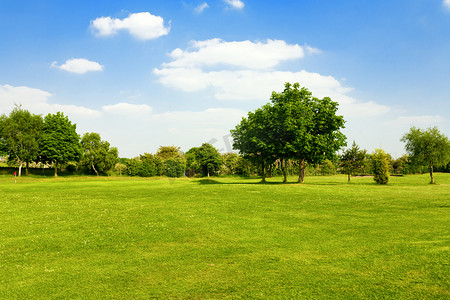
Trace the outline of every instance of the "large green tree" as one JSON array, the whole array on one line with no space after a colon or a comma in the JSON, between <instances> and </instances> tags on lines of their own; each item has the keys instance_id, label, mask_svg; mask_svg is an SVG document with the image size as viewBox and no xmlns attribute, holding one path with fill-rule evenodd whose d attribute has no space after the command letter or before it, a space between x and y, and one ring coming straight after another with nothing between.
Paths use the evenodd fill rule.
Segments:
<instances>
[{"instance_id":1,"label":"large green tree","mask_svg":"<svg viewBox=\"0 0 450 300\"><path fill-rule=\"evenodd\" d=\"M327 159L334 160L337 151L346 144L346 137L341 131L344 126L343 116L337 115L338 104L327 97L321 99L315 98L305 87L301 88L298 83L292 84L286 82L284 91L280 93L272 92L271 103L267 104L253 113L249 113L247 117L242 120L231 133L234 141L233 147L239 150L244 157L251 159L258 159L259 163L272 162L278 158L281 163L281 167L285 182L287 181L286 162L290 159L297 160L299 167L299 173L298 182L304 182L306 164L318 164Z\"/></svg>"},{"instance_id":2,"label":"large green tree","mask_svg":"<svg viewBox=\"0 0 450 300\"><path fill-rule=\"evenodd\" d=\"M411 127L409 132L402 137L401 141L406 143L405 148L413 163L428 166L431 180L430 183L434 184L435 182L433 173L435 167L443 166L450 162L450 142L447 136L446 136L440 132L437 127L429 128L426 130L422 130L415 127Z\"/></svg>"},{"instance_id":3,"label":"large green tree","mask_svg":"<svg viewBox=\"0 0 450 300\"><path fill-rule=\"evenodd\" d=\"M315 164L320 163L326 159L334 160L337 150L346 145L346 137L341 131L345 123L343 116L337 115L338 103L333 101L328 97L321 99L315 97L304 87L300 88L298 83L292 84L286 82L284 91L280 93L273 92L271 98L274 110L273 116L274 120L273 124L278 140L278 149L279 157L284 160L289 158L297 160L299 165L299 174L298 183L304 182L306 163Z\"/></svg>"},{"instance_id":4,"label":"large green tree","mask_svg":"<svg viewBox=\"0 0 450 300\"><path fill-rule=\"evenodd\" d=\"M49 114L44 118L43 135L40 147L40 154L42 160L53 164L55 171L55 178L57 175L57 171L60 166L71 161L79 161L82 153L80 138L76 131L76 124L72 124L68 117L58 111L56 114Z\"/></svg>"},{"instance_id":5,"label":"large green tree","mask_svg":"<svg viewBox=\"0 0 450 300\"><path fill-rule=\"evenodd\" d=\"M110 147L110 143L107 141L103 141L98 133L85 133L81 139L81 143L83 154L80 161L81 165L94 171L97 176L99 176L99 173L105 173L108 171L113 169L116 164L119 160L118 155L118 151L116 147Z\"/></svg>"},{"instance_id":6,"label":"large green tree","mask_svg":"<svg viewBox=\"0 0 450 300\"><path fill-rule=\"evenodd\" d=\"M28 176L28 169L29 163L37 159L39 151L39 143L42 137L43 120L41 116L32 114L28 111L23 109L19 106L17 106L10 112L9 116L3 115L0 118L0 143L9 160L17 163L19 167L19 171L18 175L21 176L22 167L25 162L26 165L26 173Z\"/></svg>"}]
</instances>

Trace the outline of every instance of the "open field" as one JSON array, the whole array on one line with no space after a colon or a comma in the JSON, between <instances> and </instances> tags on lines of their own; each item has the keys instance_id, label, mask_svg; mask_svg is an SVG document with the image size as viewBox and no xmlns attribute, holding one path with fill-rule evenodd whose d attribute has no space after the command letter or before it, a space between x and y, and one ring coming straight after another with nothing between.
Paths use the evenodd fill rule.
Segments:
<instances>
[{"instance_id":1,"label":"open field","mask_svg":"<svg viewBox=\"0 0 450 300\"><path fill-rule=\"evenodd\" d=\"M20 178L15 186L13 176L0 176L0 298L34 299L39 298L195 298L416 298L450 298L450 174L436 174L437 185L429 185L429 175L393 177L389 186L376 186L371 178L355 178L347 185L345 176L321 177L307 177L305 184L279 184L280 178L271 179L272 183L258 185L258 179L224 178L201 179L60 177L56 179L40 177Z\"/></svg>"}]
</instances>

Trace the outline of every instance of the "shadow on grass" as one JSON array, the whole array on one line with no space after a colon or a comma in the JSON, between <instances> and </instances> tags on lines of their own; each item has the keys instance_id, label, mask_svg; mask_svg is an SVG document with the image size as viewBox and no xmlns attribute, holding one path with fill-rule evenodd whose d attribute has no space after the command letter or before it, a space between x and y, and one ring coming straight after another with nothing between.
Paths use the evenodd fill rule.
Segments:
<instances>
[{"instance_id":1,"label":"shadow on grass","mask_svg":"<svg viewBox=\"0 0 450 300\"><path fill-rule=\"evenodd\" d=\"M356 186L402 186L402 183L390 183L386 185L379 185L372 181L365 181L363 182L355 180L347 182L347 180L339 181L308 181L308 177L303 184L296 181L281 182L283 181L280 177L280 181L269 181L261 182L260 178L250 177L246 177L244 178L240 178L236 181L232 180L229 181L225 179L225 180L206 178L198 180L196 184L205 185L294 185L303 186L301 185L310 186L349 186L347 187Z\"/></svg>"},{"instance_id":2,"label":"shadow on grass","mask_svg":"<svg viewBox=\"0 0 450 300\"><path fill-rule=\"evenodd\" d=\"M304 184L313 185L341 185L341 183L332 183L334 182L326 183L301 183L290 181L292 182L281 182L283 181L277 182L268 181L262 182L263 181L251 182L245 182L241 181L237 182L224 182L213 179L201 179L197 182L202 185L216 184L227 185L306 185Z\"/></svg>"}]
</instances>

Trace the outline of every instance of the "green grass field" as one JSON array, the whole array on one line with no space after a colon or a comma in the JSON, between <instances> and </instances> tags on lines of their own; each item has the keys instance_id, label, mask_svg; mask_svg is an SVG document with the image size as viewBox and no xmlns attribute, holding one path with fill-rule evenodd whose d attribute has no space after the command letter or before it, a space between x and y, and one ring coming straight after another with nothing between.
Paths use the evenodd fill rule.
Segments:
<instances>
[{"instance_id":1,"label":"green grass field","mask_svg":"<svg viewBox=\"0 0 450 300\"><path fill-rule=\"evenodd\" d=\"M280 178L271 179L269 184L258 184L258 179L224 178L201 179L60 177L56 179L39 177L20 178L15 186L13 176L0 176L0 299L72 298L141 299L154 298L206 299L237 298L377 298L448 299L450 295L450 174L436 174L437 185L429 185L428 175L393 177L388 187L375 185L370 177L355 178L347 185L345 176L321 177L307 177L304 184L279 184Z\"/></svg>"}]
</instances>

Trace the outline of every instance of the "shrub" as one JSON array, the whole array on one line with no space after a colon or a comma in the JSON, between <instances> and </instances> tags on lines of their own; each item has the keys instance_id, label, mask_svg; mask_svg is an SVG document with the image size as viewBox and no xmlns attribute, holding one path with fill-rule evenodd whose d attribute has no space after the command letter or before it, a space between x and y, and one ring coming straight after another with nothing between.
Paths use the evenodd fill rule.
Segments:
<instances>
[{"instance_id":1,"label":"shrub","mask_svg":"<svg viewBox=\"0 0 450 300\"><path fill-rule=\"evenodd\" d=\"M377 184L388 184L389 180L389 171L390 167L389 162L389 156L384 150L380 149L376 149L374 153L371 156L372 167L374 176L374 179Z\"/></svg>"},{"instance_id":2,"label":"shrub","mask_svg":"<svg viewBox=\"0 0 450 300\"><path fill-rule=\"evenodd\" d=\"M184 159L178 157L176 158L170 158L165 160L164 163L164 174L168 177L183 177L184 175L186 164L184 160Z\"/></svg>"}]
</instances>

